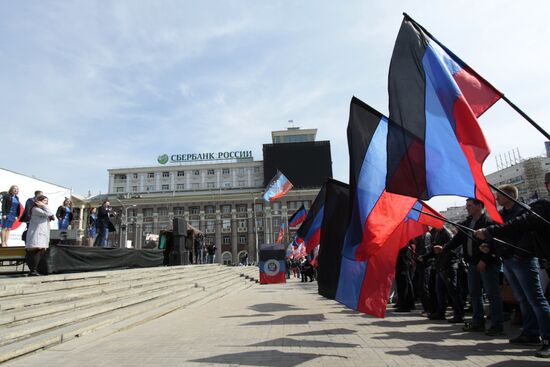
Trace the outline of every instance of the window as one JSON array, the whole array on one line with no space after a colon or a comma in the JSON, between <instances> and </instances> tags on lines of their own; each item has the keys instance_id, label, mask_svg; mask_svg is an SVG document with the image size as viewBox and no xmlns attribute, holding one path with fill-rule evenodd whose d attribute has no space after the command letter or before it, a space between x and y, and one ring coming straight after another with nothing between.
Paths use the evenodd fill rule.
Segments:
<instances>
[{"instance_id":1,"label":"window","mask_svg":"<svg viewBox=\"0 0 550 367\"><path fill-rule=\"evenodd\" d=\"M237 205L237 212L238 212L242 213L247 211L247 205L245 204L241 205Z\"/></svg>"},{"instance_id":2,"label":"window","mask_svg":"<svg viewBox=\"0 0 550 367\"><path fill-rule=\"evenodd\" d=\"M115 180L126 180L126 174L115 174L114 177Z\"/></svg>"},{"instance_id":3,"label":"window","mask_svg":"<svg viewBox=\"0 0 550 367\"><path fill-rule=\"evenodd\" d=\"M254 173L259 173L260 171L260 167L254 167Z\"/></svg>"},{"instance_id":4,"label":"window","mask_svg":"<svg viewBox=\"0 0 550 367\"><path fill-rule=\"evenodd\" d=\"M308 209L310 208L311 202L310 200L305 200L303 203L305 208Z\"/></svg>"},{"instance_id":5,"label":"window","mask_svg":"<svg viewBox=\"0 0 550 367\"><path fill-rule=\"evenodd\" d=\"M154 178L155 177L154 173L151 172L147 174L147 177L150 178Z\"/></svg>"},{"instance_id":6,"label":"window","mask_svg":"<svg viewBox=\"0 0 550 367\"><path fill-rule=\"evenodd\" d=\"M229 236L224 236L223 239L223 244L227 244L226 245L231 243L230 238Z\"/></svg>"},{"instance_id":7,"label":"window","mask_svg":"<svg viewBox=\"0 0 550 367\"><path fill-rule=\"evenodd\" d=\"M245 244L247 243L246 238L246 236L244 235L240 235L239 238L238 243L241 244Z\"/></svg>"},{"instance_id":8,"label":"window","mask_svg":"<svg viewBox=\"0 0 550 367\"><path fill-rule=\"evenodd\" d=\"M215 227L215 221L211 220L208 220L206 223L206 229L210 231L214 231Z\"/></svg>"},{"instance_id":9,"label":"window","mask_svg":"<svg viewBox=\"0 0 550 367\"><path fill-rule=\"evenodd\" d=\"M200 184L198 183L192 183L192 189L194 190L198 190L200 188Z\"/></svg>"},{"instance_id":10,"label":"window","mask_svg":"<svg viewBox=\"0 0 550 367\"><path fill-rule=\"evenodd\" d=\"M132 186L132 192L137 192L138 191L138 187L136 186Z\"/></svg>"},{"instance_id":11,"label":"window","mask_svg":"<svg viewBox=\"0 0 550 367\"><path fill-rule=\"evenodd\" d=\"M222 205L221 210L222 208L222 213L231 213L231 205Z\"/></svg>"},{"instance_id":12,"label":"window","mask_svg":"<svg viewBox=\"0 0 550 367\"><path fill-rule=\"evenodd\" d=\"M200 213L200 208L196 206L192 206L194 207L190 207L190 214L196 215Z\"/></svg>"},{"instance_id":13,"label":"window","mask_svg":"<svg viewBox=\"0 0 550 367\"><path fill-rule=\"evenodd\" d=\"M143 226L143 230L144 234L147 234L152 232L153 230L153 224L151 223L145 223Z\"/></svg>"},{"instance_id":14,"label":"window","mask_svg":"<svg viewBox=\"0 0 550 367\"><path fill-rule=\"evenodd\" d=\"M167 178L170 177L170 173L168 172L162 172L162 176L163 178Z\"/></svg>"},{"instance_id":15,"label":"window","mask_svg":"<svg viewBox=\"0 0 550 367\"><path fill-rule=\"evenodd\" d=\"M133 173L133 178L136 179L138 178L138 174L137 173Z\"/></svg>"},{"instance_id":16,"label":"window","mask_svg":"<svg viewBox=\"0 0 550 367\"><path fill-rule=\"evenodd\" d=\"M225 175L229 175L230 173L230 169L226 168L222 169L222 174Z\"/></svg>"},{"instance_id":17,"label":"window","mask_svg":"<svg viewBox=\"0 0 550 367\"><path fill-rule=\"evenodd\" d=\"M214 175L215 172L214 169L208 169L207 171L207 175Z\"/></svg>"},{"instance_id":18,"label":"window","mask_svg":"<svg viewBox=\"0 0 550 367\"><path fill-rule=\"evenodd\" d=\"M225 188L230 188L232 186L230 182L224 182L223 185Z\"/></svg>"},{"instance_id":19,"label":"window","mask_svg":"<svg viewBox=\"0 0 550 367\"><path fill-rule=\"evenodd\" d=\"M207 184L207 188L211 189L214 188L215 188L215 183L213 182L208 182Z\"/></svg>"},{"instance_id":20,"label":"window","mask_svg":"<svg viewBox=\"0 0 550 367\"><path fill-rule=\"evenodd\" d=\"M185 211L184 207L175 207L174 210L175 216L183 216Z\"/></svg>"},{"instance_id":21,"label":"window","mask_svg":"<svg viewBox=\"0 0 550 367\"><path fill-rule=\"evenodd\" d=\"M129 209L131 210L128 210L128 217L136 217L137 213L137 210L133 209Z\"/></svg>"},{"instance_id":22,"label":"window","mask_svg":"<svg viewBox=\"0 0 550 367\"><path fill-rule=\"evenodd\" d=\"M240 180L239 182L238 180L238 186L241 187L245 187L245 181Z\"/></svg>"},{"instance_id":23,"label":"window","mask_svg":"<svg viewBox=\"0 0 550 367\"><path fill-rule=\"evenodd\" d=\"M258 212L262 212L263 210L263 204L259 203L255 204L255 211Z\"/></svg>"},{"instance_id":24,"label":"window","mask_svg":"<svg viewBox=\"0 0 550 367\"><path fill-rule=\"evenodd\" d=\"M181 177L185 175L185 172L183 171L178 171L177 174L178 177Z\"/></svg>"},{"instance_id":25,"label":"window","mask_svg":"<svg viewBox=\"0 0 550 367\"><path fill-rule=\"evenodd\" d=\"M246 228L247 224L246 226L247 221L245 220L239 220L238 223L238 227L241 228Z\"/></svg>"},{"instance_id":26,"label":"window","mask_svg":"<svg viewBox=\"0 0 550 367\"><path fill-rule=\"evenodd\" d=\"M161 216L168 216L168 208L162 207L163 208L158 208L158 215Z\"/></svg>"},{"instance_id":27,"label":"window","mask_svg":"<svg viewBox=\"0 0 550 367\"><path fill-rule=\"evenodd\" d=\"M200 175L200 171L199 170L195 170L194 169L193 174L196 176Z\"/></svg>"},{"instance_id":28,"label":"window","mask_svg":"<svg viewBox=\"0 0 550 367\"><path fill-rule=\"evenodd\" d=\"M116 187L116 191L117 193L121 193L124 192L124 187Z\"/></svg>"},{"instance_id":29,"label":"window","mask_svg":"<svg viewBox=\"0 0 550 367\"><path fill-rule=\"evenodd\" d=\"M215 207L211 205L205 207L205 211L207 214L211 214L215 213Z\"/></svg>"},{"instance_id":30,"label":"window","mask_svg":"<svg viewBox=\"0 0 550 367\"><path fill-rule=\"evenodd\" d=\"M231 229L231 220L229 219L223 219L222 224L222 228L225 229Z\"/></svg>"},{"instance_id":31,"label":"window","mask_svg":"<svg viewBox=\"0 0 550 367\"><path fill-rule=\"evenodd\" d=\"M243 168L239 168L238 170L238 174L240 175L244 175L245 171L245 169Z\"/></svg>"},{"instance_id":32,"label":"window","mask_svg":"<svg viewBox=\"0 0 550 367\"><path fill-rule=\"evenodd\" d=\"M185 185L183 184L177 184L176 186L178 191L181 191L185 189Z\"/></svg>"},{"instance_id":33,"label":"window","mask_svg":"<svg viewBox=\"0 0 550 367\"><path fill-rule=\"evenodd\" d=\"M146 187L146 191L155 191L155 187L152 185L147 185Z\"/></svg>"},{"instance_id":34,"label":"window","mask_svg":"<svg viewBox=\"0 0 550 367\"><path fill-rule=\"evenodd\" d=\"M152 217L153 215L153 209L151 208L144 208L143 211L143 216L146 217Z\"/></svg>"},{"instance_id":35,"label":"window","mask_svg":"<svg viewBox=\"0 0 550 367\"><path fill-rule=\"evenodd\" d=\"M280 226L281 222L281 221L280 217L272 217L273 227L278 229L277 230L277 232Z\"/></svg>"},{"instance_id":36,"label":"window","mask_svg":"<svg viewBox=\"0 0 550 367\"><path fill-rule=\"evenodd\" d=\"M262 184L262 181L260 180L254 180L254 185L258 187L260 186L264 186Z\"/></svg>"},{"instance_id":37,"label":"window","mask_svg":"<svg viewBox=\"0 0 550 367\"><path fill-rule=\"evenodd\" d=\"M162 190L164 191L168 191L169 189L169 184L163 184L162 186Z\"/></svg>"}]
</instances>

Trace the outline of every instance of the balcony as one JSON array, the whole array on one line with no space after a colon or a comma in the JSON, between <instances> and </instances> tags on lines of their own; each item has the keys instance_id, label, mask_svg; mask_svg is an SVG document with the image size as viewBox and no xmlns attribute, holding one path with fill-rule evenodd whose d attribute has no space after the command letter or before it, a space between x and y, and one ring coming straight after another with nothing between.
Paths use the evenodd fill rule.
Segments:
<instances>
[{"instance_id":1,"label":"balcony","mask_svg":"<svg viewBox=\"0 0 550 367\"><path fill-rule=\"evenodd\" d=\"M229 233L231 232L231 228L222 228L222 233Z\"/></svg>"},{"instance_id":2,"label":"balcony","mask_svg":"<svg viewBox=\"0 0 550 367\"><path fill-rule=\"evenodd\" d=\"M247 232L247 227L238 227L237 230L237 232Z\"/></svg>"},{"instance_id":3,"label":"balcony","mask_svg":"<svg viewBox=\"0 0 550 367\"><path fill-rule=\"evenodd\" d=\"M208 228L204 231L208 234L212 234L215 233L215 229L212 229Z\"/></svg>"}]
</instances>

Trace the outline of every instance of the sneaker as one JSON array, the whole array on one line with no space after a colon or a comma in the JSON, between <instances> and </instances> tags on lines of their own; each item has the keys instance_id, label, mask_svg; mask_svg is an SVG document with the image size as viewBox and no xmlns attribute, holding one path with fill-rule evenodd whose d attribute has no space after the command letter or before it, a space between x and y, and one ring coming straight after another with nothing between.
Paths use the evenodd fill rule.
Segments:
<instances>
[{"instance_id":1,"label":"sneaker","mask_svg":"<svg viewBox=\"0 0 550 367\"><path fill-rule=\"evenodd\" d=\"M509 343L514 344L540 344L541 340L539 336L529 336L521 334L517 337L509 340Z\"/></svg>"},{"instance_id":2,"label":"sneaker","mask_svg":"<svg viewBox=\"0 0 550 367\"><path fill-rule=\"evenodd\" d=\"M485 332L485 328L484 324L480 324L466 323L462 330L466 332Z\"/></svg>"},{"instance_id":3,"label":"sneaker","mask_svg":"<svg viewBox=\"0 0 550 367\"><path fill-rule=\"evenodd\" d=\"M504 335L504 332L502 328L492 328L492 327L485 331L485 335L490 336L500 336Z\"/></svg>"},{"instance_id":4,"label":"sneaker","mask_svg":"<svg viewBox=\"0 0 550 367\"><path fill-rule=\"evenodd\" d=\"M535 355L536 357L543 358L550 358L550 340L543 340L542 343L543 343L541 347L537 352Z\"/></svg>"}]
</instances>

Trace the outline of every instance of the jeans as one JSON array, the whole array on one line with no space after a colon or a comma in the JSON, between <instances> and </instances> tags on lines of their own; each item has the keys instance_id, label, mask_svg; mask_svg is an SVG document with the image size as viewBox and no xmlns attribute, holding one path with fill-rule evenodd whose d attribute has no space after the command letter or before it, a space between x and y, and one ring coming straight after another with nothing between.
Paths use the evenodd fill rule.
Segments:
<instances>
[{"instance_id":1,"label":"jeans","mask_svg":"<svg viewBox=\"0 0 550 367\"><path fill-rule=\"evenodd\" d=\"M214 254L210 255L212 254L208 254L208 262L209 264L213 264L214 263L214 259L215 255Z\"/></svg>"},{"instance_id":2,"label":"jeans","mask_svg":"<svg viewBox=\"0 0 550 367\"><path fill-rule=\"evenodd\" d=\"M98 234L97 243L98 243L100 247L108 247L108 239L109 229L106 227L98 227L97 230Z\"/></svg>"},{"instance_id":3,"label":"jeans","mask_svg":"<svg viewBox=\"0 0 550 367\"><path fill-rule=\"evenodd\" d=\"M539 266L537 257L524 260L511 259L504 260L504 273L520 306L521 312L523 318L522 333L527 336L542 336L543 339L550 340L550 307L546 299L542 290L539 274Z\"/></svg>"},{"instance_id":4,"label":"jeans","mask_svg":"<svg viewBox=\"0 0 550 367\"><path fill-rule=\"evenodd\" d=\"M490 304L491 320L491 328L503 330L503 314L502 310L503 306L500 294L499 275L500 265L491 264L487 264L485 272L479 272L475 264L470 263L468 273L468 284L472 307L473 314L472 316L474 325L480 325L484 324L484 313L482 297L482 288L484 289Z\"/></svg>"}]
</instances>

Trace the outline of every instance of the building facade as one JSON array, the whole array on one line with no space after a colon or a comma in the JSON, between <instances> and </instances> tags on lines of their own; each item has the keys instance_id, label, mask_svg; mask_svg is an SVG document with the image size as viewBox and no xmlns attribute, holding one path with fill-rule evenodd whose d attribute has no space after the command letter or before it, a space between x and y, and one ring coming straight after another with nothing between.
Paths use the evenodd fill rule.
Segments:
<instances>
[{"instance_id":1,"label":"building facade","mask_svg":"<svg viewBox=\"0 0 550 367\"><path fill-rule=\"evenodd\" d=\"M108 198L115 213L114 223L118 231L110 237L111 245L143 248L146 240L150 234L157 234L162 230L171 228L173 219L178 217L186 219L190 224L205 234L205 244L216 244L216 262L231 264L243 263L244 259L255 263L259 244L276 242L281 226L303 203L308 210L325 180L319 179L315 186L304 188L295 188L282 198L270 203L265 202L262 197L265 188L264 161L254 161L251 151L209 153L160 155L157 166L109 169L109 194L97 198L91 205L99 206L104 199ZM293 142L302 139L305 131L313 140L317 129L301 130L294 128L285 133L285 138ZM289 243L292 234L298 229L285 227L284 242ZM292 138L292 131L300 136Z\"/></svg>"}]
</instances>

